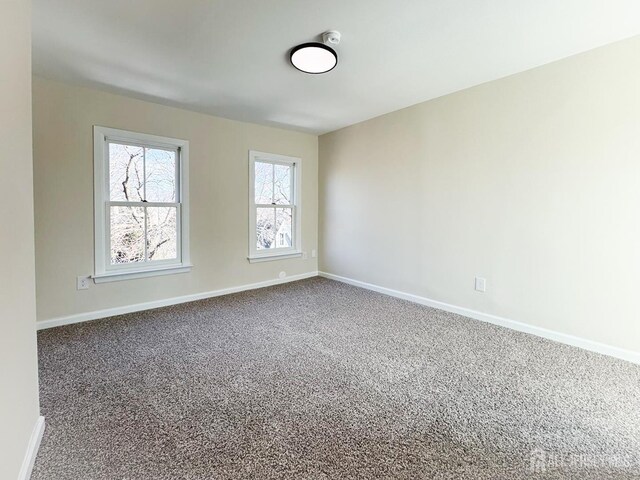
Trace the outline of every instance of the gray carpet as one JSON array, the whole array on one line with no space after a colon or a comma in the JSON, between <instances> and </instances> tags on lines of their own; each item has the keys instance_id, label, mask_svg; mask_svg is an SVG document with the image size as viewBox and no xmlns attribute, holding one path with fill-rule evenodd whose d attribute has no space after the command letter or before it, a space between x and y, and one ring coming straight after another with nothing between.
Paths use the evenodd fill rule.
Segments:
<instances>
[{"instance_id":1,"label":"gray carpet","mask_svg":"<svg viewBox=\"0 0 640 480\"><path fill-rule=\"evenodd\" d=\"M640 478L640 366L324 279L312 279L275 287L43 331L38 334L42 412L48 423L32 479L321 479L505 479L538 478L623 479Z\"/></svg>"}]
</instances>

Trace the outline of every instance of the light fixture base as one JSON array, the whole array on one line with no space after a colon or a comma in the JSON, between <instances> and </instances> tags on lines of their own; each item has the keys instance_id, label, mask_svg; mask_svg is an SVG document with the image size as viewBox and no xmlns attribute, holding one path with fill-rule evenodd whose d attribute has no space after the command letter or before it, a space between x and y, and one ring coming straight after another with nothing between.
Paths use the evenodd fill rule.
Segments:
<instances>
[{"instance_id":1,"label":"light fixture base","mask_svg":"<svg viewBox=\"0 0 640 480\"><path fill-rule=\"evenodd\" d=\"M323 42L325 45L332 46L336 46L340 43L341 37L341 36L340 32L333 30L326 32L322 34Z\"/></svg>"}]
</instances>

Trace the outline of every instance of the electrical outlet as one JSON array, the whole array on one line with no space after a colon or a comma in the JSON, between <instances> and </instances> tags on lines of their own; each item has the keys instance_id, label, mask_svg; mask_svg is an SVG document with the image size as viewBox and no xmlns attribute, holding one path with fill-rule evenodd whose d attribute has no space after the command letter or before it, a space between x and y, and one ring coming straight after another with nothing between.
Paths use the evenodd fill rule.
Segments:
<instances>
[{"instance_id":1,"label":"electrical outlet","mask_svg":"<svg viewBox=\"0 0 640 480\"><path fill-rule=\"evenodd\" d=\"M486 279L481 277L475 277L475 290L479 292L485 292L486 290Z\"/></svg>"},{"instance_id":2,"label":"electrical outlet","mask_svg":"<svg viewBox=\"0 0 640 480\"><path fill-rule=\"evenodd\" d=\"M80 290L89 289L90 284L91 276L78 276L77 279L77 290Z\"/></svg>"},{"instance_id":3,"label":"electrical outlet","mask_svg":"<svg viewBox=\"0 0 640 480\"><path fill-rule=\"evenodd\" d=\"M316 250L314 249L313 248L311 254L312 258L316 258L317 254Z\"/></svg>"},{"instance_id":4,"label":"electrical outlet","mask_svg":"<svg viewBox=\"0 0 640 480\"><path fill-rule=\"evenodd\" d=\"M306 251L303 251L302 254L302 259L305 260L308 258L308 255Z\"/></svg>"},{"instance_id":5,"label":"electrical outlet","mask_svg":"<svg viewBox=\"0 0 640 480\"><path fill-rule=\"evenodd\" d=\"M286 276L287 275L285 271L281 271L279 274L279 277L280 279L284 279Z\"/></svg>"}]
</instances>

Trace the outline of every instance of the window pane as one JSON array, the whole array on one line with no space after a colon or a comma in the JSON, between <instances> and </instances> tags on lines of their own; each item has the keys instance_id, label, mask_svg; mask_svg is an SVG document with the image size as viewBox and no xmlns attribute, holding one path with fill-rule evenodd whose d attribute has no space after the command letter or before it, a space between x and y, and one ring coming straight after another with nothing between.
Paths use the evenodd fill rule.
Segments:
<instances>
[{"instance_id":1,"label":"window pane","mask_svg":"<svg viewBox=\"0 0 640 480\"><path fill-rule=\"evenodd\" d=\"M276 248L288 248L292 247L292 208L276 208Z\"/></svg>"},{"instance_id":2,"label":"window pane","mask_svg":"<svg viewBox=\"0 0 640 480\"><path fill-rule=\"evenodd\" d=\"M273 200L273 164L260 162L255 162L255 204L272 204Z\"/></svg>"},{"instance_id":3,"label":"window pane","mask_svg":"<svg viewBox=\"0 0 640 480\"><path fill-rule=\"evenodd\" d=\"M110 208L110 253L112 265L134 263L144 261L144 232L145 224L143 207L122 207L114 206Z\"/></svg>"},{"instance_id":4,"label":"window pane","mask_svg":"<svg viewBox=\"0 0 640 480\"><path fill-rule=\"evenodd\" d=\"M146 148L145 166L146 176L146 200L149 202L176 202L176 152L160 149Z\"/></svg>"},{"instance_id":5,"label":"window pane","mask_svg":"<svg viewBox=\"0 0 640 480\"><path fill-rule=\"evenodd\" d=\"M110 200L115 201L141 201L143 197L143 147L125 145L114 143L109 143L109 171L110 193Z\"/></svg>"},{"instance_id":6,"label":"window pane","mask_svg":"<svg viewBox=\"0 0 640 480\"><path fill-rule=\"evenodd\" d=\"M281 205L284 204L288 205L292 204L291 193L291 177L292 167L288 165L274 165L274 202Z\"/></svg>"},{"instance_id":7,"label":"window pane","mask_svg":"<svg viewBox=\"0 0 640 480\"><path fill-rule=\"evenodd\" d=\"M147 226L148 230L147 243L148 260L152 261L157 260L177 259L177 211L176 207L147 207Z\"/></svg>"},{"instance_id":8,"label":"window pane","mask_svg":"<svg viewBox=\"0 0 640 480\"><path fill-rule=\"evenodd\" d=\"M260 250L274 248L275 230L274 231L275 223L275 208L257 208L256 221L257 250Z\"/></svg>"}]
</instances>

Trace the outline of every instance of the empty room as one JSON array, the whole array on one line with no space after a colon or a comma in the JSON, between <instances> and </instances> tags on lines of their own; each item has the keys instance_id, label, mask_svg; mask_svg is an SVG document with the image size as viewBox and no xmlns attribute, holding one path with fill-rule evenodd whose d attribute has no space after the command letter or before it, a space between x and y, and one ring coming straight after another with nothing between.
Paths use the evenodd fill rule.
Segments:
<instances>
[{"instance_id":1,"label":"empty room","mask_svg":"<svg viewBox=\"0 0 640 480\"><path fill-rule=\"evenodd\" d=\"M640 3L636 0L35 0L0 1L0 103L3 281L0 291L0 480L419 479L640 479Z\"/></svg>"}]
</instances>

